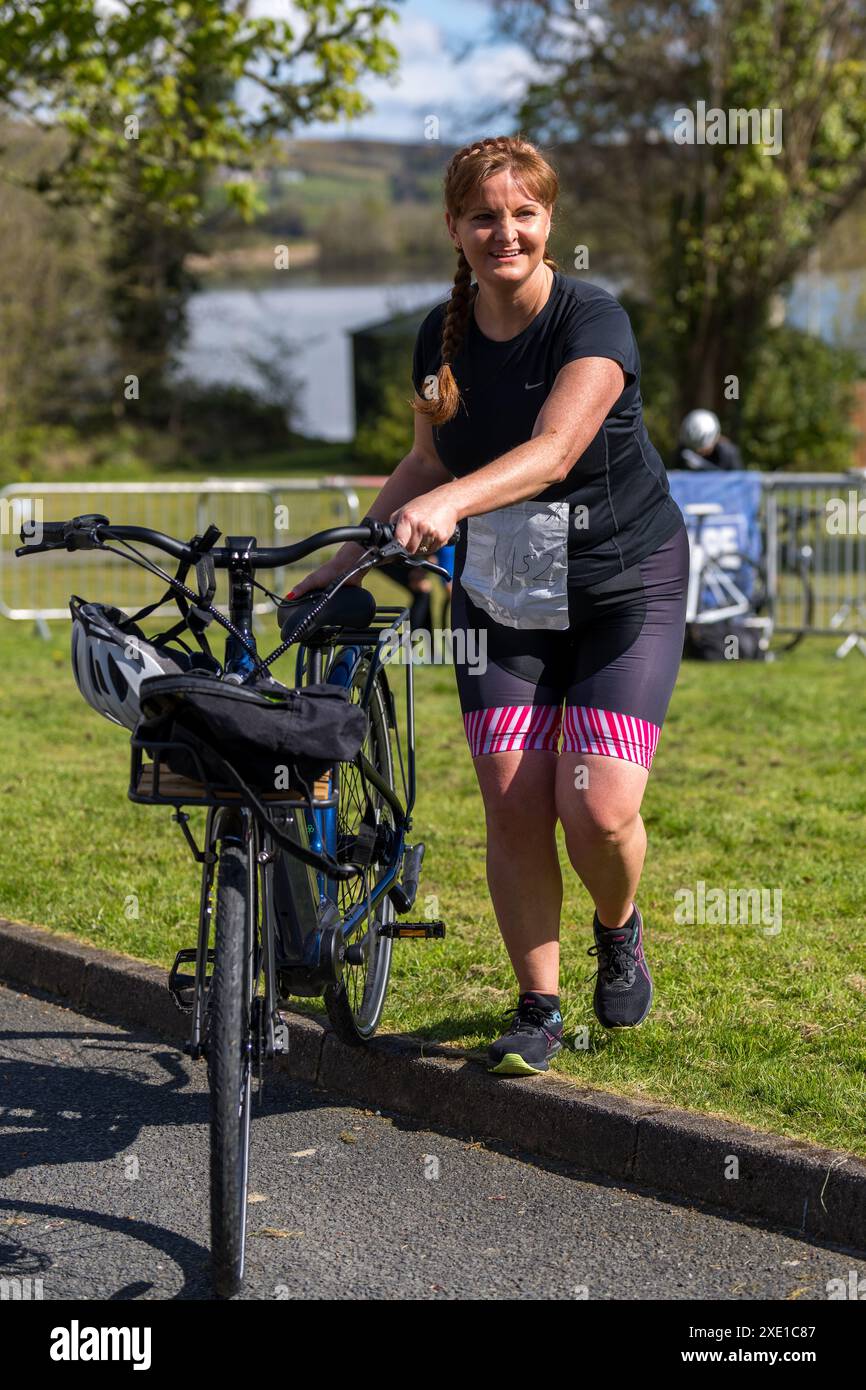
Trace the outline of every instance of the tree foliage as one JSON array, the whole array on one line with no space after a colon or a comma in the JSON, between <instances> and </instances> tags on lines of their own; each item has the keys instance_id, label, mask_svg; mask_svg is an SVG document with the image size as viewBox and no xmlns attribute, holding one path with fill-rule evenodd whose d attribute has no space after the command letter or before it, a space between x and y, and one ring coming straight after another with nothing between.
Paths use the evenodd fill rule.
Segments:
<instances>
[{"instance_id":1,"label":"tree foliage","mask_svg":"<svg viewBox=\"0 0 866 1390\"><path fill-rule=\"evenodd\" d=\"M66 129L69 147L54 168L40 170L32 185L55 201L80 202L98 214L112 207L118 190L130 176L130 153L135 152L134 180L141 196L164 219L187 224L201 214L201 169L237 170L249 174L271 138L300 125L361 115L372 105L356 86L363 73L389 74L396 64L397 51L380 30L397 12L384 4L351 4L341 0L297 0L293 7L306 22L302 32L285 19L250 16L248 4L221 0L134 0L109 11L96 0L15 0L0 4L0 100L35 124ZM249 217L258 207L253 179L238 178L229 185L229 198ZM240 100L239 83L245 82L249 100Z\"/></svg>"},{"instance_id":2,"label":"tree foliage","mask_svg":"<svg viewBox=\"0 0 866 1390\"><path fill-rule=\"evenodd\" d=\"M574 220L583 205L627 237L632 283L657 302L670 338L675 387L671 406L678 416L696 405L714 407L734 432L757 364L773 293L788 284L810 250L866 188L866 7L854 0L694 0L636 7L627 0L596 0L584 10L565 0L502 0L497 21L528 48L540 71L517 115L522 129L554 151ZM754 140L713 143L678 143L674 136L680 110L697 111L699 101L708 110L781 112L781 148L774 154ZM740 400L725 395L726 378L739 378Z\"/></svg>"},{"instance_id":3,"label":"tree foliage","mask_svg":"<svg viewBox=\"0 0 866 1390\"><path fill-rule=\"evenodd\" d=\"M55 207L78 207L108 234L109 311L117 350L117 380L138 380L136 413L162 419L169 409L166 380L185 335L187 299L195 283L184 266L203 216L210 174L221 171L228 202L249 222L264 207L254 175L263 157L280 158L275 137L305 123L355 117L371 107L357 86L363 73L390 74L398 54L381 30L397 13L383 3L352 4L342 0L294 0L292 20L251 16L248 0L123 0L109 9L97 0L13 0L0 4L0 104L22 121L64 136L59 154L23 175L0 156L0 175L36 192Z\"/></svg>"}]
</instances>

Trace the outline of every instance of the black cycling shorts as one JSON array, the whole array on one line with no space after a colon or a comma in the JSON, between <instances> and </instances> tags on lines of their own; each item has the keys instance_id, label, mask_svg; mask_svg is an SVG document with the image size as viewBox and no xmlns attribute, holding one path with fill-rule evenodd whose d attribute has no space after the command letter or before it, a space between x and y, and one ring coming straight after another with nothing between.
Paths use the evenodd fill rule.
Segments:
<instances>
[{"instance_id":1,"label":"black cycling shorts","mask_svg":"<svg viewBox=\"0 0 866 1390\"><path fill-rule=\"evenodd\" d=\"M512 629L496 622L473 603L456 578L452 590L451 625L457 683L467 739L473 756L516 750L557 750L561 732L563 750L620 758L650 768L679 669L683 649L689 568L689 548L686 527L682 527L652 554L619 574L584 588L569 588L569 629Z\"/></svg>"}]
</instances>

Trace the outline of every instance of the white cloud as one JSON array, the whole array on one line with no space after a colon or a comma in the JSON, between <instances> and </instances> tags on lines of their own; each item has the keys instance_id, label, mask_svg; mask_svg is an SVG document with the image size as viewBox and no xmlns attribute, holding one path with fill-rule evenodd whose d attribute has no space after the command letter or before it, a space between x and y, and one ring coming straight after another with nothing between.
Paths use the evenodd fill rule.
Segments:
<instances>
[{"instance_id":1,"label":"white cloud","mask_svg":"<svg viewBox=\"0 0 866 1390\"><path fill-rule=\"evenodd\" d=\"M518 44L490 42L475 48L459 63L449 48L450 26L421 12L419 4L400 10L400 19L383 27L383 33L400 52L397 72L389 79L366 74L359 83L360 90L373 104L373 110L359 119L295 129L298 138L340 135L413 141L423 137L423 121L426 115L439 115L441 139L454 142L476 137L480 133L473 122L472 111L501 101L515 106L535 71L531 58ZM289 0L253 0L252 13L291 19L299 13ZM444 19L452 18L454 11L446 3L440 7ZM488 9L488 5L462 1L463 8Z\"/></svg>"},{"instance_id":2,"label":"white cloud","mask_svg":"<svg viewBox=\"0 0 866 1390\"><path fill-rule=\"evenodd\" d=\"M397 47L400 57L396 74L389 79L367 74L358 87L373 104L373 109L360 119L298 127L292 133L299 138L350 136L413 141L423 137L423 120L428 115L440 116L440 138L447 142L461 142L489 132L479 129L472 112L500 102L514 108L535 72L531 57L516 43L497 43L494 39L473 49L461 62L456 59L448 44L460 44L477 32L485 16L496 15L492 0L409 0L406 5L395 4L400 17L384 26L382 32ZM299 38L308 30L308 18L292 0L251 0L249 14L255 18L269 17L288 21ZM238 91L239 100L252 111L260 105L263 94L255 82L241 81ZM122 8L119 0L98 0L106 13ZM506 131L514 123L504 118L497 123ZM313 76L313 66L306 63L302 74Z\"/></svg>"}]
</instances>

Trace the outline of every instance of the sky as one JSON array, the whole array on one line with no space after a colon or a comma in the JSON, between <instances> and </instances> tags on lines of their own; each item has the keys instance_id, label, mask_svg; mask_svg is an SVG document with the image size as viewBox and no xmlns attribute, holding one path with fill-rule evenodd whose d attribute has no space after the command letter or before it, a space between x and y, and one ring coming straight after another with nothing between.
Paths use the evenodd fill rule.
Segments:
<instances>
[{"instance_id":1,"label":"sky","mask_svg":"<svg viewBox=\"0 0 866 1390\"><path fill-rule=\"evenodd\" d=\"M495 0L389 0L401 17L384 31L401 53L396 80L367 76L358 86L374 105L368 114L353 120L296 127L295 138L365 138L415 142L425 138L425 118L433 114L439 118L438 138L447 144L460 144L484 135L513 132L516 127L512 112L532 72L532 61L521 47L497 34ZM252 0L251 13L289 19L294 8L290 0ZM491 106L504 102L506 107L491 119L485 113ZM461 52L471 42L477 44L469 53ZM241 98L255 100L252 93Z\"/></svg>"}]
</instances>

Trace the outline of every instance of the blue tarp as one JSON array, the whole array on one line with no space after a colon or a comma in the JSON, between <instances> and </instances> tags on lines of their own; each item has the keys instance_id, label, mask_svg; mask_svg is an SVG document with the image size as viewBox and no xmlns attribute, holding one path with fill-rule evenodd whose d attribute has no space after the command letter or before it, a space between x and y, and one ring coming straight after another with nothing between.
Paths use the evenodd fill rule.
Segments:
<instances>
[{"instance_id":1,"label":"blue tarp","mask_svg":"<svg viewBox=\"0 0 866 1390\"><path fill-rule=\"evenodd\" d=\"M763 559L763 539L760 525L761 479L757 473L747 470L694 472L690 471L668 470L671 493L683 512L688 527L694 533L696 519L689 516L685 508L692 503L716 503L722 507L720 513L703 518L701 541L707 553L717 559L736 551L756 562ZM724 566L746 594L751 590L752 573L737 575L737 570ZM701 597L701 607L710 606L711 598L705 590Z\"/></svg>"}]
</instances>

